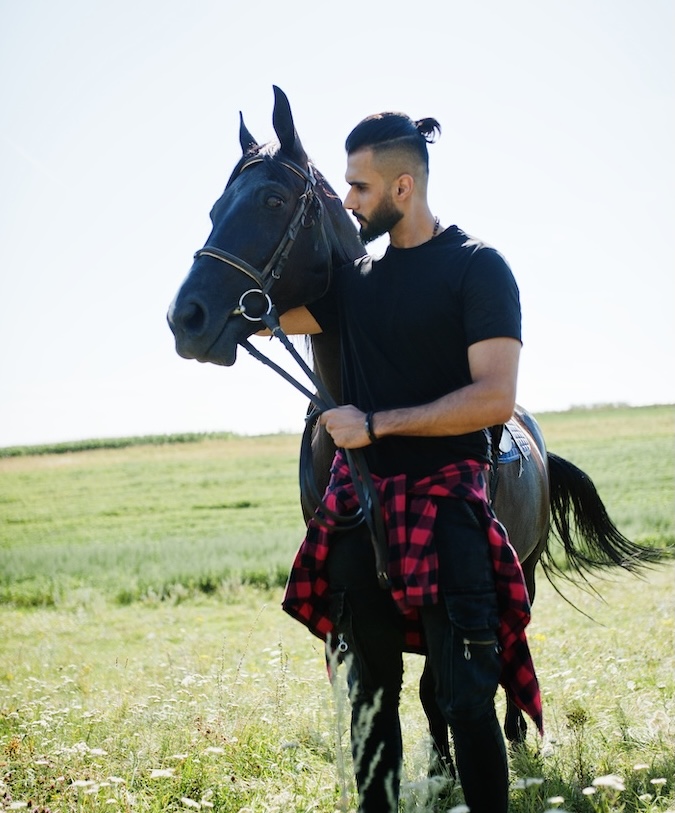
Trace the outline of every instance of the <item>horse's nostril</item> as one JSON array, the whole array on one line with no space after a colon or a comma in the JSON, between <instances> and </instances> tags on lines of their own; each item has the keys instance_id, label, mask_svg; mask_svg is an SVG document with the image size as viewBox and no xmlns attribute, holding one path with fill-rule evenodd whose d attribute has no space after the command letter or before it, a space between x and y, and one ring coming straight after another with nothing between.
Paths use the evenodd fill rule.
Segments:
<instances>
[{"instance_id":1,"label":"horse's nostril","mask_svg":"<svg viewBox=\"0 0 675 813\"><path fill-rule=\"evenodd\" d=\"M206 319L205 313L202 307L198 304L193 302L186 305L181 316L181 321L185 330L189 333L194 334L201 332L205 323Z\"/></svg>"}]
</instances>

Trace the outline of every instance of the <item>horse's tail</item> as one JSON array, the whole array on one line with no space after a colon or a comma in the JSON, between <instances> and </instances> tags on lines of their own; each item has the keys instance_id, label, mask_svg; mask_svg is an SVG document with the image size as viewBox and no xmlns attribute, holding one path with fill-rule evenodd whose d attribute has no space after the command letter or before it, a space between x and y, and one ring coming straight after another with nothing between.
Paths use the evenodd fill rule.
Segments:
<instances>
[{"instance_id":1,"label":"horse's tail","mask_svg":"<svg viewBox=\"0 0 675 813\"><path fill-rule=\"evenodd\" d=\"M611 520L594 484L588 475L569 461L549 452L548 457L551 517L551 533L562 545L569 570L565 571L556 560L548 545L541 562L548 577L555 576L582 577L594 570L618 566L630 571L638 571L643 567L671 558L671 551L644 546L630 540L621 533Z\"/></svg>"}]
</instances>

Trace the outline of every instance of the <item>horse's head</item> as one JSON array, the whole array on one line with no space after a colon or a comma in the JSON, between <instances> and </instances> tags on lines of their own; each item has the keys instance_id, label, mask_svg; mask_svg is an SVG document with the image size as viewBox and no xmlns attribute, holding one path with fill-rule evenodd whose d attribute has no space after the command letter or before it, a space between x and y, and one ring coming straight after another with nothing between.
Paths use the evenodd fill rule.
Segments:
<instances>
[{"instance_id":1,"label":"horse's head","mask_svg":"<svg viewBox=\"0 0 675 813\"><path fill-rule=\"evenodd\" d=\"M237 344L262 328L259 316L273 304L279 313L316 300L327 290L333 262L358 256L356 231L350 222L345 236L344 218L349 221L337 197L310 162L295 129L288 99L276 86L273 124L278 140L259 146L240 117L240 142L243 155L231 175L224 192L211 210L212 231L204 247L197 252L191 269L169 309L168 320L176 340L178 355L230 366L235 361Z\"/></svg>"}]
</instances>

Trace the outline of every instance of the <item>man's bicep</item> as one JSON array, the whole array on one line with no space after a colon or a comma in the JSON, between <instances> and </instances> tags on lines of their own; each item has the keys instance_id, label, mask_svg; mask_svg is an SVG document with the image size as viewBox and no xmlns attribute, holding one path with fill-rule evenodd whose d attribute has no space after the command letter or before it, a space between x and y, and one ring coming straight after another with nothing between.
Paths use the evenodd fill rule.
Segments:
<instances>
[{"instance_id":1,"label":"man's bicep","mask_svg":"<svg viewBox=\"0 0 675 813\"><path fill-rule=\"evenodd\" d=\"M322 328L309 310L304 306L287 310L280 318L280 324L285 333L289 335L296 335L300 334L309 335L314 335L322 332Z\"/></svg>"},{"instance_id":2,"label":"man's bicep","mask_svg":"<svg viewBox=\"0 0 675 813\"><path fill-rule=\"evenodd\" d=\"M474 383L483 383L491 385L515 396L521 343L518 339L506 337L501 337L484 340L473 344L468 348L468 357L471 376Z\"/></svg>"}]
</instances>

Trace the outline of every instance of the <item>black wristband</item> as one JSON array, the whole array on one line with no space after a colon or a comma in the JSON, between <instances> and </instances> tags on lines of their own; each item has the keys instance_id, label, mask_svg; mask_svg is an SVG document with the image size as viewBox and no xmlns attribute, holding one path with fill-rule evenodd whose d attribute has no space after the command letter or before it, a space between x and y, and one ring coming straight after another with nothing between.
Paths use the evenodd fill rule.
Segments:
<instances>
[{"instance_id":1,"label":"black wristband","mask_svg":"<svg viewBox=\"0 0 675 813\"><path fill-rule=\"evenodd\" d=\"M373 420L373 411L369 411L365 417L365 430L370 441L374 444L378 442L379 438L375 435L372 422Z\"/></svg>"}]
</instances>

